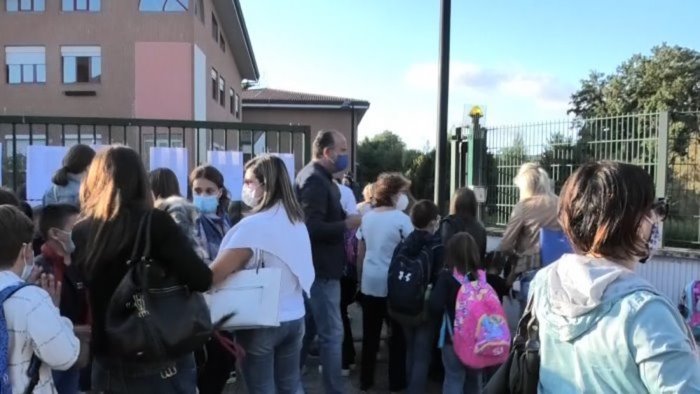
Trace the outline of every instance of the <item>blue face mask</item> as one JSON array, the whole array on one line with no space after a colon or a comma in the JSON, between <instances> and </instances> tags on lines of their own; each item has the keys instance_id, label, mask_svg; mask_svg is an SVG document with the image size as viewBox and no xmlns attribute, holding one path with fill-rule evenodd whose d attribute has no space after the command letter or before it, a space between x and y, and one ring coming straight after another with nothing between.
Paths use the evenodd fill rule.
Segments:
<instances>
[{"instance_id":1,"label":"blue face mask","mask_svg":"<svg viewBox=\"0 0 700 394\"><path fill-rule=\"evenodd\" d=\"M213 196L193 195L193 204L200 212L205 214L216 213L218 206L219 202L217 196Z\"/></svg>"},{"instance_id":2,"label":"blue face mask","mask_svg":"<svg viewBox=\"0 0 700 394\"><path fill-rule=\"evenodd\" d=\"M349 158L347 154L341 154L343 155L338 155L335 161L335 168L336 172L340 172L345 170L348 166Z\"/></svg>"}]
</instances>

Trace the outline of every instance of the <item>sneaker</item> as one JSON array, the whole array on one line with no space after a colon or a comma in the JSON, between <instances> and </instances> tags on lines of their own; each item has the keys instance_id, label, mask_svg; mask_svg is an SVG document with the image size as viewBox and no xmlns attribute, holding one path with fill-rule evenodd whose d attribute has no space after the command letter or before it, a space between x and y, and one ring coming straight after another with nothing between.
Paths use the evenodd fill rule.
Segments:
<instances>
[{"instance_id":1,"label":"sneaker","mask_svg":"<svg viewBox=\"0 0 700 394\"><path fill-rule=\"evenodd\" d=\"M235 370L231 371L231 372L227 381L227 384L235 384L237 381L237 373Z\"/></svg>"}]
</instances>

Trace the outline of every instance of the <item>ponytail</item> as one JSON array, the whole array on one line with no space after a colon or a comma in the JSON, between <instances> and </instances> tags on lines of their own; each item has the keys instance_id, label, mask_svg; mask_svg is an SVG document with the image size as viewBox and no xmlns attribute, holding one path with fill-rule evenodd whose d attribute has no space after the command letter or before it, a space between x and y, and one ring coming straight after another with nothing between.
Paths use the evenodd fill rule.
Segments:
<instances>
[{"instance_id":1,"label":"ponytail","mask_svg":"<svg viewBox=\"0 0 700 394\"><path fill-rule=\"evenodd\" d=\"M69 180L68 177L68 171L67 167L64 166L55 172L54 176L52 178L52 183L58 186L64 186L68 185Z\"/></svg>"},{"instance_id":2,"label":"ponytail","mask_svg":"<svg viewBox=\"0 0 700 394\"><path fill-rule=\"evenodd\" d=\"M217 213L221 216L229 216L228 210L231 203L231 199L230 199L228 190L225 186L221 186L221 196L219 196Z\"/></svg>"}]
</instances>

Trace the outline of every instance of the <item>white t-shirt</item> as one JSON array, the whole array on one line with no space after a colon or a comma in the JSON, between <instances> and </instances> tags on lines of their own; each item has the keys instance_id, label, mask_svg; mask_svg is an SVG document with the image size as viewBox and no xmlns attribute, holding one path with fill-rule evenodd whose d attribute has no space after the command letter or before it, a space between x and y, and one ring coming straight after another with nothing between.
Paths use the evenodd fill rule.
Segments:
<instances>
[{"instance_id":1,"label":"white t-shirt","mask_svg":"<svg viewBox=\"0 0 700 394\"><path fill-rule=\"evenodd\" d=\"M373 210L368 212L363 216L362 223L357 232L357 238L365 241L366 251L362 269L362 275L361 290L363 294L376 297L387 297L387 287L388 271L394 250L401 240L401 236L407 237L414 229L409 216L398 210Z\"/></svg>"},{"instance_id":2,"label":"white t-shirt","mask_svg":"<svg viewBox=\"0 0 700 394\"><path fill-rule=\"evenodd\" d=\"M281 269L280 299L278 310L279 322L284 322L296 320L305 316L305 307L303 297L303 291L300 283L297 277L293 274L288 265L273 254L262 250L257 250L251 259L246 265L245 269L255 269L257 265L256 255L261 252L262 261L266 268L277 268Z\"/></svg>"},{"instance_id":3,"label":"white t-shirt","mask_svg":"<svg viewBox=\"0 0 700 394\"><path fill-rule=\"evenodd\" d=\"M353 192L350 188L342 184L336 182L340 192L340 202L343 209L347 215L358 215L357 202Z\"/></svg>"}]
</instances>

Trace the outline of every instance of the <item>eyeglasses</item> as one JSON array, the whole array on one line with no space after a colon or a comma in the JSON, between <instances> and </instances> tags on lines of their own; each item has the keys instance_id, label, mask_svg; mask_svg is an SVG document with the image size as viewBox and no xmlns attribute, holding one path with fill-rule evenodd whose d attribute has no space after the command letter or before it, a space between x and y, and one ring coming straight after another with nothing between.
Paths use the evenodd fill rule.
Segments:
<instances>
[{"instance_id":1,"label":"eyeglasses","mask_svg":"<svg viewBox=\"0 0 700 394\"><path fill-rule=\"evenodd\" d=\"M656 202L652 204L652 210L658 218L658 219L662 221L666 219L668 215L669 207L669 205L665 198L659 198Z\"/></svg>"}]
</instances>

